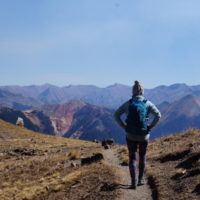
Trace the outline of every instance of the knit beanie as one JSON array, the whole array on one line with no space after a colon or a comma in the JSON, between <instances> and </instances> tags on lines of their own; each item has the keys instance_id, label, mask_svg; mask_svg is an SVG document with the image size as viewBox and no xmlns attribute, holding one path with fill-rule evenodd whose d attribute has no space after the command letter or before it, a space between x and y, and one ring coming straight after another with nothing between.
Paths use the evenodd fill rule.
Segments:
<instances>
[{"instance_id":1,"label":"knit beanie","mask_svg":"<svg viewBox=\"0 0 200 200\"><path fill-rule=\"evenodd\" d=\"M136 80L133 86L132 91L134 96L141 95L145 94L144 93L144 90L142 86L139 81Z\"/></svg>"}]
</instances>

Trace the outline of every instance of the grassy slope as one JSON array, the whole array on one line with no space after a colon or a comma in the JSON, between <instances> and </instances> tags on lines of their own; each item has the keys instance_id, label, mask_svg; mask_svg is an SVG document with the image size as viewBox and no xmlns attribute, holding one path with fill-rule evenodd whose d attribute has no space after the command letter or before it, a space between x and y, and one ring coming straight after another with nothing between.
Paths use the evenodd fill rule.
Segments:
<instances>
[{"instance_id":1,"label":"grassy slope","mask_svg":"<svg viewBox=\"0 0 200 200\"><path fill-rule=\"evenodd\" d=\"M165 200L189 200L187 199L195 200L200 199L200 131L195 129L190 129L184 133L180 134L173 135L152 141L149 145L148 149L147 162L147 174L148 180L152 188L153 194L154 199ZM126 146L120 146L119 149L119 157L122 164L128 165L128 152Z\"/></svg>"},{"instance_id":2,"label":"grassy slope","mask_svg":"<svg viewBox=\"0 0 200 200\"><path fill-rule=\"evenodd\" d=\"M190 199L194 200L196 199L200 199L200 134L199 130L191 129L186 132L182 134L174 135L169 136L164 138L155 140L149 144L148 162L148 166L147 170L150 182L154 189L154 193L155 199L175 199L179 200L184 199Z\"/></svg>"},{"instance_id":3,"label":"grassy slope","mask_svg":"<svg viewBox=\"0 0 200 200\"><path fill-rule=\"evenodd\" d=\"M10 199L23 200L33 199L41 200L52 199L50 200L65 199L114 199L117 194L110 188L115 182L116 178L115 171L105 164L104 162L96 163L86 166L69 167L70 160L75 159L80 160L81 156L89 156L96 152L101 152L100 145L91 142L62 138L39 134L28 130L5 122L0 120L0 200L6 200Z\"/></svg>"},{"instance_id":4,"label":"grassy slope","mask_svg":"<svg viewBox=\"0 0 200 200\"><path fill-rule=\"evenodd\" d=\"M81 156L88 156L95 152L102 152L99 145L91 142L76 140L62 138L35 133L0 120L0 199L4 200L11 199L27 199L42 200L71 199L75 200L80 199L114 199L117 195L116 190L112 190L112 186L116 183L116 172L104 163L96 163L86 166L73 167L68 167L70 159L80 159ZM154 190L154 195L155 199L200 199L200 132L192 128L185 133L171 136L155 140L149 144L147 173L150 183ZM122 162L127 163L127 149L121 145L119 151Z\"/></svg>"}]
</instances>

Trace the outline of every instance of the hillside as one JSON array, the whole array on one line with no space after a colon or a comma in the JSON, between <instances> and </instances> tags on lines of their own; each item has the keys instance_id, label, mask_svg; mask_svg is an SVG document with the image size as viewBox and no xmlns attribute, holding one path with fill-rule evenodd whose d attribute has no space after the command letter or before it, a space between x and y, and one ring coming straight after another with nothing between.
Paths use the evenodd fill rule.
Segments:
<instances>
[{"instance_id":1,"label":"hillside","mask_svg":"<svg viewBox=\"0 0 200 200\"><path fill-rule=\"evenodd\" d=\"M107 138L113 138L116 142L121 143L125 143L123 130L119 127L117 125L113 118L113 110L108 109L104 107L90 104L86 103L76 100L58 104L48 104L37 107L31 112L33 113L36 111L42 111L45 115L49 117L54 125L56 133L61 136L79 139L89 140L91 141L95 139L100 140Z\"/></svg>"},{"instance_id":2,"label":"hillside","mask_svg":"<svg viewBox=\"0 0 200 200\"><path fill-rule=\"evenodd\" d=\"M182 132L186 130L191 127L200 128L200 97L192 95L187 95L179 100L172 103L164 103L159 106L158 106L162 114L162 117L160 121L153 131L152 130L151 139L156 138L169 135L169 134Z\"/></svg>"},{"instance_id":3,"label":"hillside","mask_svg":"<svg viewBox=\"0 0 200 200\"><path fill-rule=\"evenodd\" d=\"M121 144L125 143L124 135L125 135L122 129L118 127L113 117L113 110L108 109L101 106L93 105L85 103L80 101L71 101L59 104L50 104L42 105L31 110L25 111L20 111L8 108L0 108L0 118L11 123L15 124L18 116L24 119L25 127L38 132L45 133L51 135L87 140L91 141L95 139L98 140L102 140L108 138L113 138L116 142Z\"/></svg>"},{"instance_id":4,"label":"hillside","mask_svg":"<svg viewBox=\"0 0 200 200\"><path fill-rule=\"evenodd\" d=\"M166 86L162 85L154 88L145 90L145 94L149 100L151 100L157 105L164 102L165 101L170 102L170 103L178 100L189 94L198 95L200 94L200 87L198 86L189 86L185 84L180 84L176 83L169 86Z\"/></svg>"},{"instance_id":5,"label":"hillside","mask_svg":"<svg viewBox=\"0 0 200 200\"><path fill-rule=\"evenodd\" d=\"M200 131L195 129L190 129L184 133L176 135L169 136L161 139L157 139L151 142L149 146L148 156L148 165L147 172L151 186L153 189L154 199L164 200L168 199L179 200L183 200L187 199L196 200L200 199L200 139Z\"/></svg>"},{"instance_id":6,"label":"hillside","mask_svg":"<svg viewBox=\"0 0 200 200\"><path fill-rule=\"evenodd\" d=\"M186 131L186 132L154 140L149 143L147 155L147 164L146 173L147 179L152 191L152 196L153 200L199 200L200 198L200 137L200 130L194 129L190 129ZM128 165L128 151L126 146L121 146L118 150L119 155L122 165Z\"/></svg>"},{"instance_id":7,"label":"hillside","mask_svg":"<svg viewBox=\"0 0 200 200\"><path fill-rule=\"evenodd\" d=\"M75 200L88 199L131 200L133 196L135 199L172 200L179 200L188 199L197 200L200 196L200 144L199 139L200 135L200 131L195 129L191 129L184 133L170 136L150 142L148 149L146 175L152 191L152 195L148 188L144 186L140 187L135 190L129 190L130 179L127 164L128 160L127 148L123 146L114 145L110 150L105 150L97 143L45 135L33 132L0 120L0 195L0 199L5 200L15 199L20 200L24 199L29 200L50 200L64 199ZM103 153L105 160L94 160L86 165L83 164L82 159ZM122 167L117 163L121 163Z\"/></svg>"},{"instance_id":8,"label":"hillside","mask_svg":"<svg viewBox=\"0 0 200 200\"><path fill-rule=\"evenodd\" d=\"M28 109L38 105L42 103L41 102L31 97L24 97L23 95L19 94L12 93L8 91L0 89L0 106L8 107L17 109L22 110Z\"/></svg>"},{"instance_id":9,"label":"hillside","mask_svg":"<svg viewBox=\"0 0 200 200\"><path fill-rule=\"evenodd\" d=\"M53 127L50 119L41 112L37 111L36 111L32 114L33 113L17 110L10 108L4 107L0 107L0 119L9 122L15 125L18 118L19 117L21 117L24 121L25 127L31 130L39 132L44 133L51 135L54 135L54 127Z\"/></svg>"},{"instance_id":10,"label":"hillside","mask_svg":"<svg viewBox=\"0 0 200 200\"><path fill-rule=\"evenodd\" d=\"M113 138L118 144L125 144L125 132L115 123L113 116L113 110L100 106L90 104L76 100L74 100L59 104L46 104L35 107L31 110L21 111L9 108L0 108L0 118L11 123L15 124L18 116L24 118L26 128L39 132L59 136L78 139L89 140L91 141L95 139L100 140L107 138ZM157 138L169 135L169 134L182 132L191 127L200 128L200 98L193 95L187 95L181 99L172 103L164 102L158 106L162 114L161 119L156 127L151 131L151 139Z\"/></svg>"},{"instance_id":11,"label":"hillside","mask_svg":"<svg viewBox=\"0 0 200 200\"><path fill-rule=\"evenodd\" d=\"M96 161L87 165L83 165L81 161L82 158L88 158L95 154L96 155L102 152L100 145L95 143L52 136L44 135L30 131L24 128L18 127L0 120L0 200L9 200L13 199L18 200L50 200L67 199L71 200L86 199L95 199L99 200L106 199L115 199L118 192L111 189L112 185L116 184L117 176L117 172L104 162L103 161L99 162Z\"/></svg>"}]
</instances>

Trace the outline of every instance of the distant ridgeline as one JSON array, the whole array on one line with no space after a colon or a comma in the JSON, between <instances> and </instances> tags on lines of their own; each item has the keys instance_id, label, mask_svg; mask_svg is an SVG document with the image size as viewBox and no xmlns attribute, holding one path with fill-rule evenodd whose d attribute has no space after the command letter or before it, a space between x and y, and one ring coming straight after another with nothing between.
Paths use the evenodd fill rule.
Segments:
<instances>
[{"instance_id":1,"label":"distant ridgeline","mask_svg":"<svg viewBox=\"0 0 200 200\"><path fill-rule=\"evenodd\" d=\"M32 110L24 111L15 110L10 108L0 107L0 119L10 122L14 124L16 123L18 117L24 118L24 126L29 129L39 132L59 136L87 140L103 140L107 138L112 138L118 143L125 144L125 137L123 132L121 128L117 126L113 118L113 110L112 110L99 106L88 104L80 101L74 100L66 103L58 104L47 104L37 107Z\"/></svg>"},{"instance_id":2,"label":"distant ridgeline","mask_svg":"<svg viewBox=\"0 0 200 200\"><path fill-rule=\"evenodd\" d=\"M113 119L113 113L116 108L131 97L131 87L119 84L116 84L105 88L101 88L90 85L85 86L83 85L63 87L59 87L48 84L38 86L0 86L0 106L5 108L0 108L0 118L11 123L15 123L18 116L24 118L25 122L25 127L37 131L52 135L56 135L90 140L96 139L101 140L105 138L112 137L119 143L124 143L125 133L117 125ZM185 84L176 84L169 86L161 86L151 89L144 90L146 98L150 100L158 106L162 114L162 117L157 127L151 132L151 138L161 137L172 133L181 132L188 128L193 127L200 128L200 86L188 86Z\"/></svg>"}]
</instances>

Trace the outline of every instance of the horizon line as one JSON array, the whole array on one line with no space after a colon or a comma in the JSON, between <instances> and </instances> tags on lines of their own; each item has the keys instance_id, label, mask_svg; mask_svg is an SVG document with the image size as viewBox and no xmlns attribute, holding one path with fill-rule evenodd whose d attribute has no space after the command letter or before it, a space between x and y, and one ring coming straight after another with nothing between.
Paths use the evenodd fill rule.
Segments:
<instances>
[{"instance_id":1,"label":"horizon line","mask_svg":"<svg viewBox=\"0 0 200 200\"><path fill-rule=\"evenodd\" d=\"M100 86L93 84L70 84L62 86L61 86L54 84L48 83L44 83L42 84L34 84L26 85L16 84L0 85L0 87L35 87L33 86L38 87L47 85L52 86L62 88L81 86L90 86L100 88L106 88L113 87L119 85L127 87L132 87L131 85L127 85L122 83L115 83L110 85L104 86ZM199 86L200 84L192 85L191 85L184 83L175 83L167 85L163 84L150 88L144 88L147 89L151 89L159 87L168 87L176 85L185 85L190 87Z\"/></svg>"}]
</instances>

